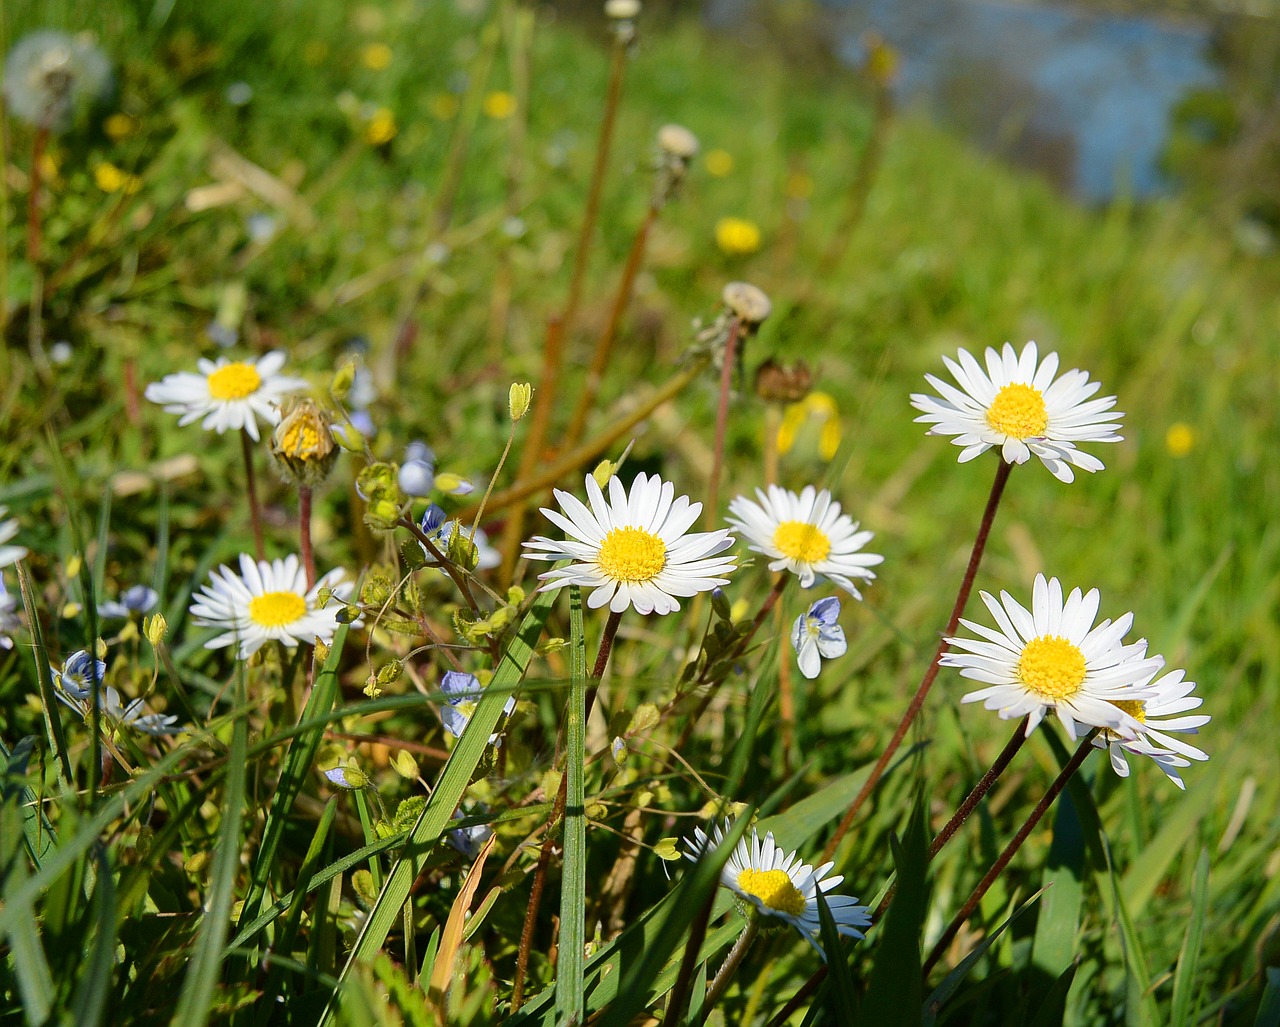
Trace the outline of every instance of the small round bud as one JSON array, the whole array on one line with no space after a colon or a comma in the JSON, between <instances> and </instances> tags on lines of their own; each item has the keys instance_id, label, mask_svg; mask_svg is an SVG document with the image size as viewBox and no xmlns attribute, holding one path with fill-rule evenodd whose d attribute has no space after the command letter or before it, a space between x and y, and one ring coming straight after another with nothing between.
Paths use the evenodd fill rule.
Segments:
<instances>
[{"instance_id":1,"label":"small round bud","mask_svg":"<svg viewBox=\"0 0 1280 1027\"><path fill-rule=\"evenodd\" d=\"M722 300L731 312L748 326L756 327L769 317L772 308L771 302L766 294L757 287L745 282L730 282L723 289Z\"/></svg>"},{"instance_id":2,"label":"small round bud","mask_svg":"<svg viewBox=\"0 0 1280 1027\"><path fill-rule=\"evenodd\" d=\"M677 124L668 124L661 127L657 134L657 144L663 152L681 161L689 161L697 154L699 146L697 138L689 129Z\"/></svg>"},{"instance_id":3,"label":"small round bud","mask_svg":"<svg viewBox=\"0 0 1280 1027\"><path fill-rule=\"evenodd\" d=\"M781 403L794 403L803 400L809 393L812 387L813 375L806 362L801 360L790 366L782 365L771 357L758 366L755 373L754 384L755 391L760 398L770 402Z\"/></svg>"},{"instance_id":4,"label":"small round bud","mask_svg":"<svg viewBox=\"0 0 1280 1027\"><path fill-rule=\"evenodd\" d=\"M518 382L511 385L509 391L509 411L512 422L518 422L528 413L534 389L531 384Z\"/></svg>"},{"instance_id":5,"label":"small round bud","mask_svg":"<svg viewBox=\"0 0 1280 1027\"><path fill-rule=\"evenodd\" d=\"M604 7L604 12L607 17L617 20L627 20L634 19L640 12L642 6L640 0L606 0Z\"/></svg>"},{"instance_id":6,"label":"small round bud","mask_svg":"<svg viewBox=\"0 0 1280 1027\"><path fill-rule=\"evenodd\" d=\"M156 613L144 622L144 632L150 644L154 647L158 647L164 639L167 633L167 623L163 613Z\"/></svg>"}]
</instances>

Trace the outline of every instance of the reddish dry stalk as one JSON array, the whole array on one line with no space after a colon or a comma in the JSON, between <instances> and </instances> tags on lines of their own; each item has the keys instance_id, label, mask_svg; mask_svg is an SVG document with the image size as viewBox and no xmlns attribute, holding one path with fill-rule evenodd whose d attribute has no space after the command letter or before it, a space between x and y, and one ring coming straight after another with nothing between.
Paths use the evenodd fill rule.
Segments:
<instances>
[{"instance_id":1,"label":"reddish dry stalk","mask_svg":"<svg viewBox=\"0 0 1280 1027\"><path fill-rule=\"evenodd\" d=\"M974 912L991 886L1003 872L1019 849L1087 757L1092 747L1092 739L1097 732L1094 728L1080 743L1076 751L1031 813L1026 821L996 860L934 946L923 966L923 973L927 975L954 939L960 928Z\"/></svg>"},{"instance_id":2,"label":"reddish dry stalk","mask_svg":"<svg viewBox=\"0 0 1280 1027\"><path fill-rule=\"evenodd\" d=\"M311 487L302 484L299 488L299 514L300 548L306 579L308 592L315 585L316 577L315 563L312 542L312 503L313 493Z\"/></svg>"},{"instance_id":3,"label":"reddish dry stalk","mask_svg":"<svg viewBox=\"0 0 1280 1027\"><path fill-rule=\"evenodd\" d=\"M249 502L256 557L259 562L265 560L265 549L260 506L257 489L252 449L252 441L246 430L241 430L242 449L246 473L246 493Z\"/></svg>"},{"instance_id":4,"label":"reddish dry stalk","mask_svg":"<svg viewBox=\"0 0 1280 1027\"><path fill-rule=\"evenodd\" d=\"M651 204L641 225L634 238L605 328L598 340L582 391L579 396L565 438L564 447L569 448L575 445L581 436L589 413L597 396L610 357L621 319L629 302L635 278L642 263L648 235L659 209L656 204Z\"/></svg>"},{"instance_id":5,"label":"reddish dry stalk","mask_svg":"<svg viewBox=\"0 0 1280 1027\"><path fill-rule=\"evenodd\" d=\"M918 688L887 746L875 764L869 777L860 790L823 853L822 862L831 860L840 842L846 834L859 810L879 782L925 700L940 669L939 661L949 648L947 638L954 634L970 594L1003 491L1013 466L1000 459L998 468L964 576L950 617L931 661Z\"/></svg>"},{"instance_id":6,"label":"reddish dry stalk","mask_svg":"<svg viewBox=\"0 0 1280 1027\"><path fill-rule=\"evenodd\" d=\"M718 518L718 505L719 483L722 467L725 437L727 429L728 405L738 341L741 330L741 320L735 316L730 321L723 354L723 363L714 442L714 453L706 506L706 530L713 530Z\"/></svg>"},{"instance_id":7,"label":"reddish dry stalk","mask_svg":"<svg viewBox=\"0 0 1280 1027\"><path fill-rule=\"evenodd\" d=\"M37 129L33 140L32 153L32 164L29 177L29 186L27 212L27 258L34 268L39 266L42 256L42 227L40 209L40 196L42 180L42 165L50 130L46 124L41 124Z\"/></svg>"}]
</instances>

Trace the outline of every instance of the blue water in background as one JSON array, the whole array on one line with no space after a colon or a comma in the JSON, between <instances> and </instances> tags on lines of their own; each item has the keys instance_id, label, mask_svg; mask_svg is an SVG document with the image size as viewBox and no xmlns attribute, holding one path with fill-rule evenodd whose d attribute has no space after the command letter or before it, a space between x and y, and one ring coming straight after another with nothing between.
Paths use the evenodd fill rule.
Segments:
<instances>
[{"instance_id":1,"label":"blue water in background","mask_svg":"<svg viewBox=\"0 0 1280 1027\"><path fill-rule=\"evenodd\" d=\"M864 60L863 32L874 29L900 53L900 69L894 92L902 105L922 107L1013 162L1039 170L1070 193L1087 201L1104 202L1120 192L1143 198L1168 190L1170 184L1159 171L1173 109L1189 89L1217 85L1221 77L1208 58L1210 38L1207 28L1153 17L1098 14L1066 7L971 0L823 0L838 26L837 52L853 65ZM713 18L738 6L733 0L712 4Z\"/></svg>"}]
</instances>

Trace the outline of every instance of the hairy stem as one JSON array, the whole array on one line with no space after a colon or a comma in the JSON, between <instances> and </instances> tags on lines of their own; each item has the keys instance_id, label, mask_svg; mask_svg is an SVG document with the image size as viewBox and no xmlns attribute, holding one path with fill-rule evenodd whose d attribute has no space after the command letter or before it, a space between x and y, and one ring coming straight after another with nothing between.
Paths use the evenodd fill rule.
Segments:
<instances>
[{"instance_id":1,"label":"hairy stem","mask_svg":"<svg viewBox=\"0 0 1280 1027\"><path fill-rule=\"evenodd\" d=\"M254 540L256 559L262 562L265 558L265 549L260 502L257 489L256 476L253 458L253 442L246 430L242 429L241 434L242 451L245 465L246 477L246 492L250 509L251 521Z\"/></svg>"}]
</instances>

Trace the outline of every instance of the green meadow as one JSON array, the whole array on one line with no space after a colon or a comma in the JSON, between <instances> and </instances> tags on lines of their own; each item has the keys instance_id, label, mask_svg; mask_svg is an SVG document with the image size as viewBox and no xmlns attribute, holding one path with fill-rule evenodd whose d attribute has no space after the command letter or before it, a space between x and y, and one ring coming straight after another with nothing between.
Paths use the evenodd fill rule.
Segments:
<instances>
[{"instance_id":1,"label":"green meadow","mask_svg":"<svg viewBox=\"0 0 1280 1027\"><path fill-rule=\"evenodd\" d=\"M6 84L0 412L0 498L26 556L2 567L0 700L0 1023L315 1024L1280 1024L1280 532L1270 511L1280 491L1278 258L1245 251L1222 210L1186 196L1085 208L884 99L893 56L879 50L861 72L707 34L692 18L642 11L633 23L516 0L389 0L375 5L115 2L4 5L0 50L41 28L89 34L113 67L112 89L53 131L23 119ZM945 666L878 783L869 782L941 640L999 464L999 447L963 464L949 438L928 436L909 400L958 353L1032 341L1118 398L1123 442L1080 446L1107 466L1062 483L1035 456L1010 472L964 617L991 625L978 590L1030 604L1037 573L1101 595L1099 619L1134 613L1130 634L1197 684L1206 761L1179 768L1185 792L1141 754L1123 779L1095 749L964 921L947 927L1076 749L1051 713L936 858L925 849L1004 747L1016 724L959 697L977 687ZM657 474L706 510L690 531L722 530L729 501L766 485L827 488L884 557L856 599L827 580L805 590L738 539L730 583L665 615L592 609L589 590L535 591L553 564L518 559L522 540L562 537L552 486L585 501L584 478ZM148 387L207 360L254 361L279 350L337 436L332 468L301 485L271 455L272 424L254 441L188 424L147 397ZM341 567L349 587L321 590L329 631L241 653L191 607L216 570L255 553L255 524L268 559L298 555L305 536L320 575ZM833 843L837 889L875 912L863 940L837 940L837 917L810 938L715 885L750 816L810 865ZM793 621L835 595L848 650L804 678L790 639ZM456 532L425 558L417 525L429 501L486 532L494 560ZM761 396L756 369L768 359L811 371L807 399ZM763 289L773 308L755 331L721 296L735 280ZM414 497L399 473L414 440L434 450L435 488ZM156 606L120 620L100 608L137 584L156 590ZM106 658L77 701L67 659L98 648ZM689 160L654 143L669 123L698 137ZM688 841L729 822L731 843L687 860ZM148 734L127 711L134 699L183 729ZM474 674L483 692L451 702L445 672ZM534 386L531 410L513 424L511 384Z\"/></svg>"}]
</instances>

